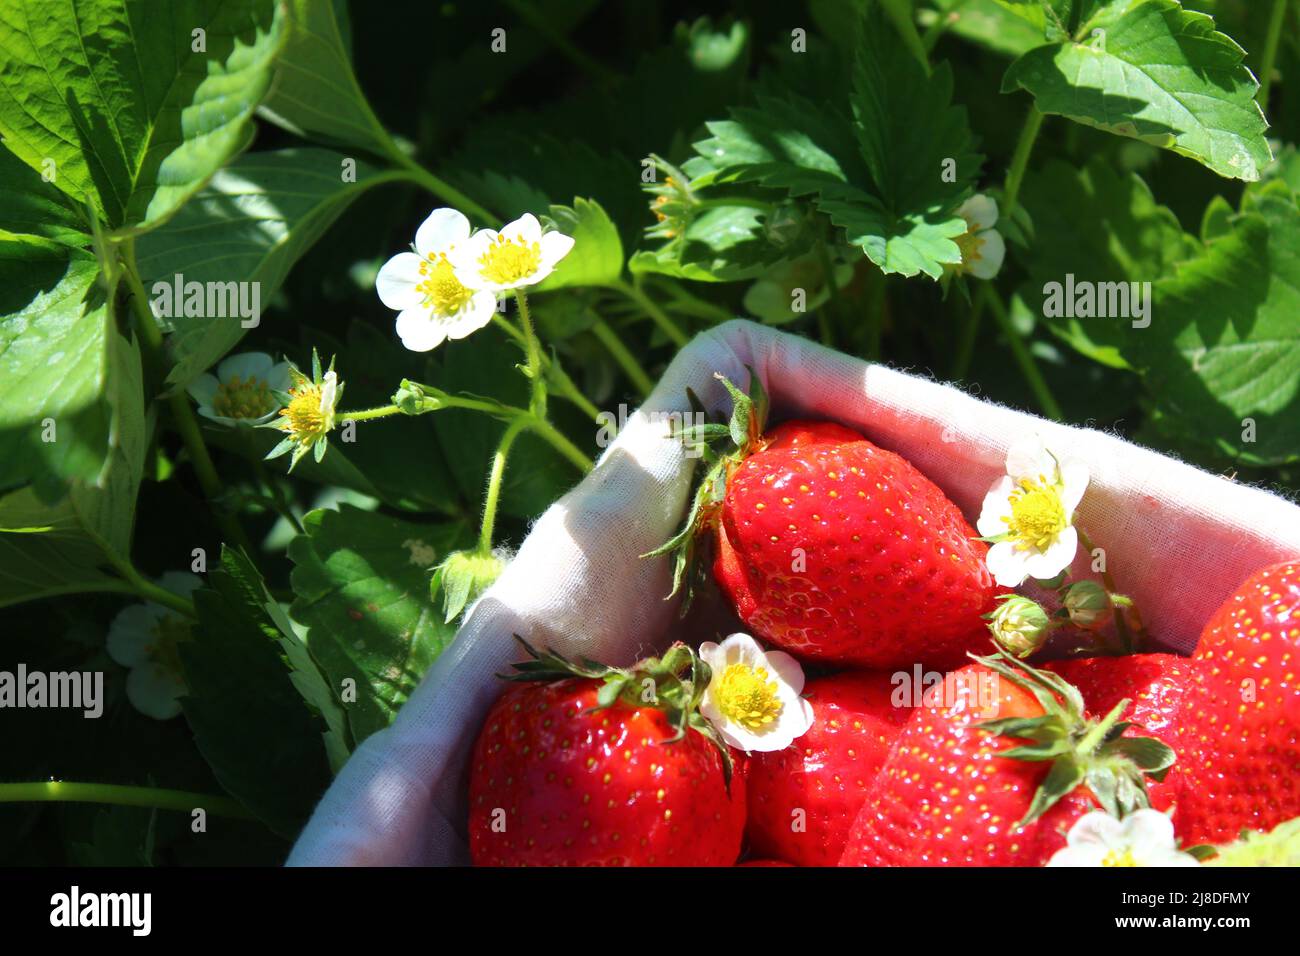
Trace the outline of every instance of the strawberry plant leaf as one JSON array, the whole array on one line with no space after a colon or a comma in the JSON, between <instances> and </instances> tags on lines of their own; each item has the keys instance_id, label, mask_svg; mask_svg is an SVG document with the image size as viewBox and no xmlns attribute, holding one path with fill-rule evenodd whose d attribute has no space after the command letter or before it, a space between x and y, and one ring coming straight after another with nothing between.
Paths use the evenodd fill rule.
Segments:
<instances>
[{"instance_id":1,"label":"strawberry plant leaf","mask_svg":"<svg viewBox=\"0 0 1300 956\"><path fill-rule=\"evenodd\" d=\"M177 644L189 693L180 700L199 749L223 787L278 834L295 837L331 778L323 738L327 729L319 714L312 712L296 689L278 639L283 635L268 621L262 600L249 587L240 565L223 558L223 565L210 571L208 585L192 594L198 617L190 640Z\"/></svg>"},{"instance_id":2,"label":"strawberry plant leaf","mask_svg":"<svg viewBox=\"0 0 1300 956\"><path fill-rule=\"evenodd\" d=\"M1264 135L1267 124L1254 99L1258 84L1243 62L1246 53L1229 37L1215 30L1213 20L1205 14L1184 10L1176 0L1145 0L1135 5L1116 4L1105 8L1085 24L1075 39L1034 49L1012 64L1003 80L1003 93L1022 88L1033 94L1039 111L1064 116L1084 124L1163 147L1197 160L1223 177L1255 181L1272 157Z\"/></svg>"},{"instance_id":3,"label":"strawberry plant leaf","mask_svg":"<svg viewBox=\"0 0 1300 956\"><path fill-rule=\"evenodd\" d=\"M173 214L224 163L247 146L252 133L250 118L271 82L271 64L284 38L282 7L273 0L179 0L161 7L146 0L122 0L112 3L73 0L51 7L24 2L6 5L0 17L0 46L7 52L0 64L0 131L12 152L39 172L52 160L55 185L80 205L88 201L111 227L134 231L155 226Z\"/></svg>"},{"instance_id":4,"label":"strawberry plant leaf","mask_svg":"<svg viewBox=\"0 0 1300 956\"><path fill-rule=\"evenodd\" d=\"M78 247L90 246L90 238L83 211L64 193L7 149L0 147L0 220L5 228L15 233L38 236Z\"/></svg>"},{"instance_id":5,"label":"strawberry plant leaf","mask_svg":"<svg viewBox=\"0 0 1300 956\"><path fill-rule=\"evenodd\" d=\"M572 206L550 206L550 217L559 231L575 239L574 248L557 266L554 272L536 288L541 291L577 286L603 285L616 281L623 271L623 249L618 231L598 201L575 198Z\"/></svg>"},{"instance_id":6,"label":"strawberry plant leaf","mask_svg":"<svg viewBox=\"0 0 1300 956\"><path fill-rule=\"evenodd\" d=\"M35 480L42 500L56 502L74 481L101 490L109 486L115 451L124 450L131 462L127 469L139 482L144 426L138 347L119 333L98 282L98 265L91 255L36 236L22 236L0 232L0 384L0 488L14 488ZM106 538L119 546L129 538L130 511L121 511L103 531Z\"/></svg>"},{"instance_id":7,"label":"strawberry plant leaf","mask_svg":"<svg viewBox=\"0 0 1300 956\"><path fill-rule=\"evenodd\" d=\"M338 511L317 509L303 519L307 533L294 539L288 553L295 566L290 577L296 598L290 610L292 618L307 628L307 646L324 671L332 691L343 702L353 740L358 743L389 724L425 672L456 633L430 599L429 582L432 568L449 552L469 542L467 530L463 524L420 525L343 504Z\"/></svg>"},{"instance_id":8,"label":"strawberry plant leaf","mask_svg":"<svg viewBox=\"0 0 1300 956\"><path fill-rule=\"evenodd\" d=\"M1017 57L1043 44L1046 34L1046 23L1038 3L1006 3L999 0L937 0L938 15L951 17L952 21L949 31L964 39L1006 56Z\"/></svg>"},{"instance_id":9,"label":"strawberry plant leaf","mask_svg":"<svg viewBox=\"0 0 1300 956\"><path fill-rule=\"evenodd\" d=\"M1194 238L1184 232L1173 213L1156 202L1148 186L1136 173L1122 174L1099 158L1081 170L1055 159L1025 178L1022 200L1036 226L1036 239L1022 254L1030 275L1020 292L1026 304L1056 334L1091 359L1116 368L1129 368L1123 353L1134 330L1131 305L1126 314L1106 316L1080 316L1073 302L1063 302L1078 283L1095 283L1101 298L1107 296L1107 283L1150 283L1172 271L1174 264L1191 256L1198 248ZM1123 300L1132 303L1129 287Z\"/></svg>"},{"instance_id":10,"label":"strawberry plant leaf","mask_svg":"<svg viewBox=\"0 0 1300 956\"><path fill-rule=\"evenodd\" d=\"M245 154L226 167L165 226L141 237L137 244L137 262L146 290L155 295L174 285L178 274L185 282L256 283L260 308L266 308L290 269L353 201L375 186L397 180L401 176L328 150L304 148ZM240 315L213 316L176 314L165 318L170 327L169 350L175 362L167 381L180 388L219 360L249 331Z\"/></svg>"},{"instance_id":11,"label":"strawberry plant leaf","mask_svg":"<svg viewBox=\"0 0 1300 956\"><path fill-rule=\"evenodd\" d=\"M296 135L328 144L356 147L381 156L390 150L392 141L361 89L351 65L350 25L346 0L288 0L289 22L286 41L276 63L276 81L258 113Z\"/></svg>"},{"instance_id":12,"label":"strawberry plant leaf","mask_svg":"<svg viewBox=\"0 0 1300 956\"><path fill-rule=\"evenodd\" d=\"M1185 262L1156 284L1152 327L1130 337L1129 362L1140 369L1163 430L1247 464L1278 464L1300 460L1300 326L1294 319L1300 312L1300 216L1294 195L1281 182L1248 192L1229 232L1210 240L1199 255Z\"/></svg>"}]
</instances>

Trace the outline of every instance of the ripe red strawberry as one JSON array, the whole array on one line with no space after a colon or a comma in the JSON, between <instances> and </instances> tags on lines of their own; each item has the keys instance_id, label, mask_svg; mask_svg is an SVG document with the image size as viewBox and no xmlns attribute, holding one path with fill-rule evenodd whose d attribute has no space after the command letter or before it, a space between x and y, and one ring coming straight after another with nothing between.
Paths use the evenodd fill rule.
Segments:
<instances>
[{"instance_id":1,"label":"ripe red strawberry","mask_svg":"<svg viewBox=\"0 0 1300 956\"><path fill-rule=\"evenodd\" d=\"M1187 718L1186 702L1195 676L1203 666L1200 662L1174 654L1151 653L1125 656L1086 658L1048 663L1045 668L1060 675L1080 692L1091 716L1101 719L1126 698L1132 704L1122 718L1132 725L1126 735L1154 737L1179 752L1178 730ZM1148 780L1148 790L1153 808L1172 813L1177 830L1182 819L1177 812L1185 786L1181 757L1161 781Z\"/></svg>"},{"instance_id":2,"label":"ripe red strawberry","mask_svg":"<svg viewBox=\"0 0 1300 956\"><path fill-rule=\"evenodd\" d=\"M1221 843L1235 839L1241 830L1268 830L1286 820L1300 816L1300 560L1269 566L1250 577L1212 616L1202 633L1193 659L1203 662L1189 695L1189 715L1181 736L1187 793L1181 806L1182 828L1188 842Z\"/></svg>"},{"instance_id":3,"label":"ripe red strawberry","mask_svg":"<svg viewBox=\"0 0 1300 956\"><path fill-rule=\"evenodd\" d=\"M746 782L749 815L746 829L752 853L802 866L834 866L840 858L850 829L871 785L911 711L892 704L894 685L888 672L851 672L808 681L802 695L812 704L814 717L811 728L786 749L751 755Z\"/></svg>"},{"instance_id":4,"label":"ripe red strawberry","mask_svg":"<svg viewBox=\"0 0 1300 956\"><path fill-rule=\"evenodd\" d=\"M716 546L714 577L753 634L801 658L865 667L894 668L920 663L943 669L962 664L966 651L987 646L988 632L982 615L992 610L998 592L985 563L987 547L944 493L902 457L878 447L853 430L830 422L790 421L763 433L766 400L754 375L752 399L724 380L736 403L730 427L715 425L686 430L688 441L728 434L735 449L720 458L701 484L686 529L653 554L679 550L679 578L699 529L712 527Z\"/></svg>"},{"instance_id":5,"label":"ripe red strawberry","mask_svg":"<svg viewBox=\"0 0 1300 956\"><path fill-rule=\"evenodd\" d=\"M989 658L946 675L942 700L918 709L908 722L872 788L849 837L840 865L895 866L930 865L981 866L1039 866L1065 845L1065 834L1077 819L1099 803L1117 815L1147 804L1141 774L1166 768L1173 755L1166 746L1149 739L1140 744L1114 733L1114 722L1100 724L1083 719L1083 698L1060 678L1005 657ZM997 719L985 720L994 705Z\"/></svg>"},{"instance_id":6,"label":"ripe red strawberry","mask_svg":"<svg viewBox=\"0 0 1300 956\"><path fill-rule=\"evenodd\" d=\"M547 681L512 687L492 706L477 741L471 763L469 832L471 856L475 865L634 865L731 866L740 854L745 816L743 766L727 780L731 758L709 723L698 713L694 677L700 662L686 646L676 644L662 660L648 660L629 670L575 665L554 654L540 655L528 648L535 659L519 665L517 679ZM653 703L644 702L653 681ZM677 676L688 663L691 677Z\"/></svg>"}]
</instances>

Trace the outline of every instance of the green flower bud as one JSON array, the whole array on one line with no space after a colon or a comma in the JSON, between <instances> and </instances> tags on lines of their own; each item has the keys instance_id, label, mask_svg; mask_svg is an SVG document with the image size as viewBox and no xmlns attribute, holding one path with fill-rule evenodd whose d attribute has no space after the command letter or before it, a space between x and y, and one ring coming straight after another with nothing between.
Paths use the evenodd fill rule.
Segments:
<instances>
[{"instance_id":1,"label":"green flower bud","mask_svg":"<svg viewBox=\"0 0 1300 956\"><path fill-rule=\"evenodd\" d=\"M1013 594L1000 597L1001 604L987 617L989 629L998 645L1017 658L1025 658L1040 648L1056 626L1047 613L1039 604L1024 596Z\"/></svg>"},{"instance_id":2,"label":"green flower bud","mask_svg":"<svg viewBox=\"0 0 1300 956\"><path fill-rule=\"evenodd\" d=\"M1085 580L1076 582L1069 587L1064 596L1063 605L1074 625L1085 630L1097 630L1103 627L1112 619L1112 606L1110 597L1103 586L1093 581Z\"/></svg>"},{"instance_id":3,"label":"green flower bud","mask_svg":"<svg viewBox=\"0 0 1300 956\"><path fill-rule=\"evenodd\" d=\"M436 570L431 582L431 598L436 601L438 593L442 594L445 619L448 623L458 617L465 608L470 605L497 579L507 563L501 551L481 552L476 550L451 552Z\"/></svg>"}]
</instances>

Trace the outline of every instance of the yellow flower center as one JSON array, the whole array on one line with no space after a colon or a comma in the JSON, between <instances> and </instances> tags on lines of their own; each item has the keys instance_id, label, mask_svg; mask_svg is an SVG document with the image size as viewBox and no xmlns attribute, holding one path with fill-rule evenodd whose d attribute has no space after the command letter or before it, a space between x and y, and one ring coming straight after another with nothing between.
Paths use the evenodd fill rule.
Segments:
<instances>
[{"instance_id":1,"label":"yellow flower center","mask_svg":"<svg viewBox=\"0 0 1300 956\"><path fill-rule=\"evenodd\" d=\"M1033 548L1041 551L1045 550L1059 533L1069 526L1069 520L1060 496L1062 488L1058 485L1049 483L1042 476L1037 480L1024 478L1010 496L1012 514L1002 519L1015 539L1017 547L1023 550Z\"/></svg>"},{"instance_id":2,"label":"yellow flower center","mask_svg":"<svg viewBox=\"0 0 1300 956\"><path fill-rule=\"evenodd\" d=\"M776 681L770 680L767 670L761 667L756 669L744 664L730 664L723 672L716 692L719 708L727 719L753 730L761 730L774 721L782 712L782 704L778 696Z\"/></svg>"},{"instance_id":3,"label":"yellow flower center","mask_svg":"<svg viewBox=\"0 0 1300 956\"><path fill-rule=\"evenodd\" d=\"M978 231L972 229L952 240L958 245L962 259L962 268L966 269L983 258L982 250L985 240Z\"/></svg>"},{"instance_id":4,"label":"yellow flower center","mask_svg":"<svg viewBox=\"0 0 1300 956\"><path fill-rule=\"evenodd\" d=\"M253 377L242 379L237 375L219 385L212 403L213 412L223 417L235 419L256 419L275 411L275 403L266 381Z\"/></svg>"},{"instance_id":5,"label":"yellow flower center","mask_svg":"<svg viewBox=\"0 0 1300 956\"><path fill-rule=\"evenodd\" d=\"M288 408L281 410L287 421L282 427L297 441L313 441L324 436L333 427L333 409L324 409L320 386L308 381L303 381L289 392L291 399Z\"/></svg>"},{"instance_id":6,"label":"yellow flower center","mask_svg":"<svg viewBox=\"0 0 1300 956\"><path fill-rule=\"evenodd\" d=\"M166 671L179 679L183 672L178 650L178 644L191 638L190 626L182 618L174 614L166 614L159 619L152 630L152 641L146 646L146 651L151 661L163 667Z\"/></svg>"},{"instance_id":7,"label":"yellow flower center","mask_svg":"<svg viewBox=\"0 0 1300 956\"><path fill-rule=\"evenodd\" d=\"M479 258L480 274L491 283L504 285L516 282L535 273L540 266L541 258L540 243L526 243L521 238L515 239L500 236L488 246L486 252Z\"/></svg>"},{"instance_id":8,"label":"yellow flower center","mask_svg":"<svg viewBox=\"0 0 1300 956\"><path fill-rule=\"evenodd\" d=\"M1139 867L1140 865L1133 856L1132 850L1127 848L1121 853L1111 849L1102 860L1102 866L1107 867Z\"/></svg>"},{"instance_id":9,"label":"yellow flower center","mask_svg":"<svg viewBox=\"0 0 1300 956\"><path fill-rule=\"evenodd\" d=\"M472 291L463 285L456 277L451 265L443 253L439 253L436 257L430 256L420 264L419 271L426 278L415 287L424 295L433 312L440 317L449 317L459 312L473 295Z\"/></svg>"}]
</instances>

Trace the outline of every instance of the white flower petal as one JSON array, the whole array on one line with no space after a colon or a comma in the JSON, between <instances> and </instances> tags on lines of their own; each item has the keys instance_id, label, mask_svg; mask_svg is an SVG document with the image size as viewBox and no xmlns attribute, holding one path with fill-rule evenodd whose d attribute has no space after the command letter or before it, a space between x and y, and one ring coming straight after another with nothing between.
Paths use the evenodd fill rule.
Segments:
<instances>
[{"instance_id":1,"label":"white flower petal","mask_svg":"<svg viewBox=\"0 0 1300 956\"><path fill-rule=\"evenodd\" d=\"M441 321L442 328L447 338L454 339L462 339L490 323L496 311L496 293L481 291L475 293L461 310L453 316Z\"/></svg>"},{"instance_id":2,"label":"white flower petal","mask_svg":"<svg viewBox=\"0 0 1300 956\"><path fill-rule=\"evenodd\" d=\"M215 397L220 384L217 378L213 374L203 373L194 379L187 387L187 392L201 408L205 406L210 407Z\"/></svg>"},{"instance_id":3,"label":"white flower petal","mask_svg":"<svg viewBox=\"0 0 1300 956\"><path fill-rule=\"evenodd\" d=\"M1027 478L1036 480L1041 477L1054 478L1056 471L1056 462L1035 433L1024 436L1011 445L1007 453L1006 466L1008 475L1017 482Z\"/></svg>"},{"instance_id":4,"label":"white flower petal","mask_svg":"<svg viewBox=\"0 0 1300 956\"><path fill-rule=\"evenodd\" d=\"M549 273L559 261L568 255L575 245L575 239L562 233L551 231L540 237L541 264Z\"/></svg>"},{"instance_id":5,"label":"white flower petal","mask_svg":"<svg viewBox=\"0 0 1300 956\"><path fill-rule=\"evenodd\" d=\"M161 617L167 612L156 604L133 604L120 610L110 624L106 642L106 649L110 657L119 664L126 667L134 667L149 661L149 649L155 639L154 632Z\"/></svg>"},{"instance_id":6,"label":"white flower petal","mask_svg":"<svg viewBox=\"0 0 1300 956\"><path fill-rule=\"evenodd\" d=\"M1122 825L1124 843L1133 849L1134 855L1140 859L1145 856L1153 854L1165 854L1176 848L1176 838L1173 824L1169 816L1162 812L1151 808L1145 808L1135 811L1125 818Z\"/></svg>"},{"instance_id":7,"label":"white flower petal","mask_svg":"<svg viewBox=\"0 0 1300 956\"><path fill-rule=\"evenodd\" d=\"M197 589L204 585L203 579L195 574L182 571L166 571L155 581L159 586L181 597L188 597Z\"/></svg>"},{"instance_id":8,"label":"white flower petal","mask_svg":"<svg viewBox=\"0 0 1300 956\"><path fill-rule=\"evenodd\" d=\"M532 213L525 213L517 219L502 228L501 234L513 239L518 239L528 243L540 242L542 238L542 231L540 223Z\"/></svg>"},{"instance_id":9,"label":"white flower petal","mask_svg":"<svg viewBox=\"0 0 1300 956\"><path fill-rule=\"evenodd\" d=\"M1071 526L1062 530L1044 552L1033 549L1023 552L1027 555L1024 565L1027 575L1040 580L1051 579L1071 565L1078 550L1078 535L1075 527Z\"/></svg>"},{"instance_id":10,"label":"white flower petal","mask_svg":"<svg viewBox=\"0 0 1300 956\"><path fill-rule=\"evenodd\" d=\"M446 332L442 324L433 319L431 312L424 309L413 308L402 311L396 319L396 331L404 347L414 352L428 352L440 344L446 339Z\"/></svg>"},{"instance_id":11,"label":"white flower petal","mask_svg":"<svg viewBox=\"0 0 1300 956\"><path fill-rule=\"evenodd\" d=\"M1096 810L1088 813L1079 818L1068 833L1067 842L1071 847L1098 846L1109 849L1122 844L1124 835L1123 826L1119 820L1104 811Z\"/></svg>"},{"instance_id":12,"label":"white flower petal","mask_svg":"<svg viewBox=\"0 0 1300 956\"><path fill-rule=\"evenodd\" d=\"M973 261L964 265L965 271L977 279L990 280L996 277L1002 267L1005 257L1005 243L1000 233L995 230L987 230L977 234L978 246L978 255Z\"/></svg>"},{"instance_id":13,"label":"white flower petal","mask_svg":"<svg viewBox=\"0 0 1300 956\"><path fill-rule=\"evenodd\" d=\"M280 362L273 365L266 373L266 381L271 390L287 391L291 384L290 367L287 362Z\"/></svg>"},{"instance_id":14,"label":"white flower petal","mask_svg":"<svg viewBox=\"0 0 1300 956\"><path fill-rule=\"evenodd\" d=\"M378 296L386 307L399 311L419 305L423 300L423 294L415 288L424 279L419 271L422 261L421 257L409 252L403 252L393 257L382 266L375 280L375 286Z\"/></svg>"},{"instance_id":15,"label":"white flower petal","mask_svg":"<svg viewBox=\"0 0 1300 956\"><path fill-rule=\"evenodd\" d=\"M984 194L975 194L965 201L958 210L958 214L967 222L970 227L968 231L975 232L992 229L998 220L999 214L997 203L992 197Z\"/></svg>"},{"instance_id":16,"label":"white flower petal","mask_svg":"<svg viewBox=\"0 0 1300 956\"><path fill-rule=\"evenodd\" d=\"M486 281L480 271L479 261L486 253L491 244L495 242L499 235L495 230L481 229L447 253L448 260L452 266L456 278L469 289L501 291Z\"/></svg>"},{"instance_id":17,"label":"white flower petal","mask_svg":"<svg viewBox=\"0 0 1300 956\"><path fill-rule=\"evenodd\" d=\"M1088 466L1082 461L1076 458L1066 458L1060 462L1060 472L1063 489L1061 496L1062 502L1068 513L1072 515L1084 495L1089 484L1090 478Z\"/></svg>"},{"instance_id":18,"label":"white flower petal","mask_svg":"<svg viewBox=\"0 0 1300 956\"><path fill-rule=\"evenodd\" d=\"M784 686L788 687L792 695L796 697L802 692L805 682L805 676L800 664L793 656L781 651L768 651L765 656L769 671L773 673Z\"/></svg>"},{"instance_id":19,"label":"white flower petal","mask_svg":"<svg viewBox=\"0 0 1300 956\"><path fill-rule=\"evenodd\" d=\"M1025 553L1016 548L1011 541L996 543L990 547L986 560L987 565L997 584L1006 587L1015 587L1020 585L1028 574Z\"/></svg>"},{"instance_id":20,"label":"white flower petal","mask_svg":"<svg viewBox=\"0 0 1300 956\"><path fill-rule=\"evenodd\" d=\"M1049 867L1101 867L1106 856L1109 851L1105 846L1089 844L1077 846L1068 846L1056 852L1045 865Z\"/></svg>"},{"instance_id":21,"label":"white flower petal","mask_svg":"<svg viewBox=\"0 0 1300 956\"><path fill-rule=\"evenodd\" d=\"M132 669L127 677L126 690L128 700L140 713L158 720L167 720L179 714L181 710L179 699L187 689L180 677L161 665L154 663L145 663Z\"/></svg>"},{"instance_id":22,"label":"white flower petal","mask_svg":"<svg viewBox=\"0 0 1300 956\"><path fill-rule=\"evenodd\" d=\"M447 252L451 247L468 239L471 231L469 220L458 210L446 207L433 210L416 231L415 244L417 253L424 257Z\"/></svg>"},{"instance_id":23,"label":"white flower petal","mask_svg":"<svg viewBox=\"0 0 1300 956\"><path fill-rule=\"evenodd\" d=\"M983 537L993 537L1005 533L1008 527L1002 518L1011 516L1012 512L1010 496L1015 486L1011 477L1003 475L991 486L983 501L980 515L976 523L977 529Z\"/></svg>"},{"instance_id":24,"label":"white flower petal","mask_svg":"<svg viewBox=\"0 0 1300 956\"><path fill-rule=\"evenodd\" d=\"M265 380L268 371L274 363L271 356L262 352L249 352L230 356L223 360L218 368L217 377L223 384L236 376L244 380L253 379Z\"/></svg>"}]
</instances>

